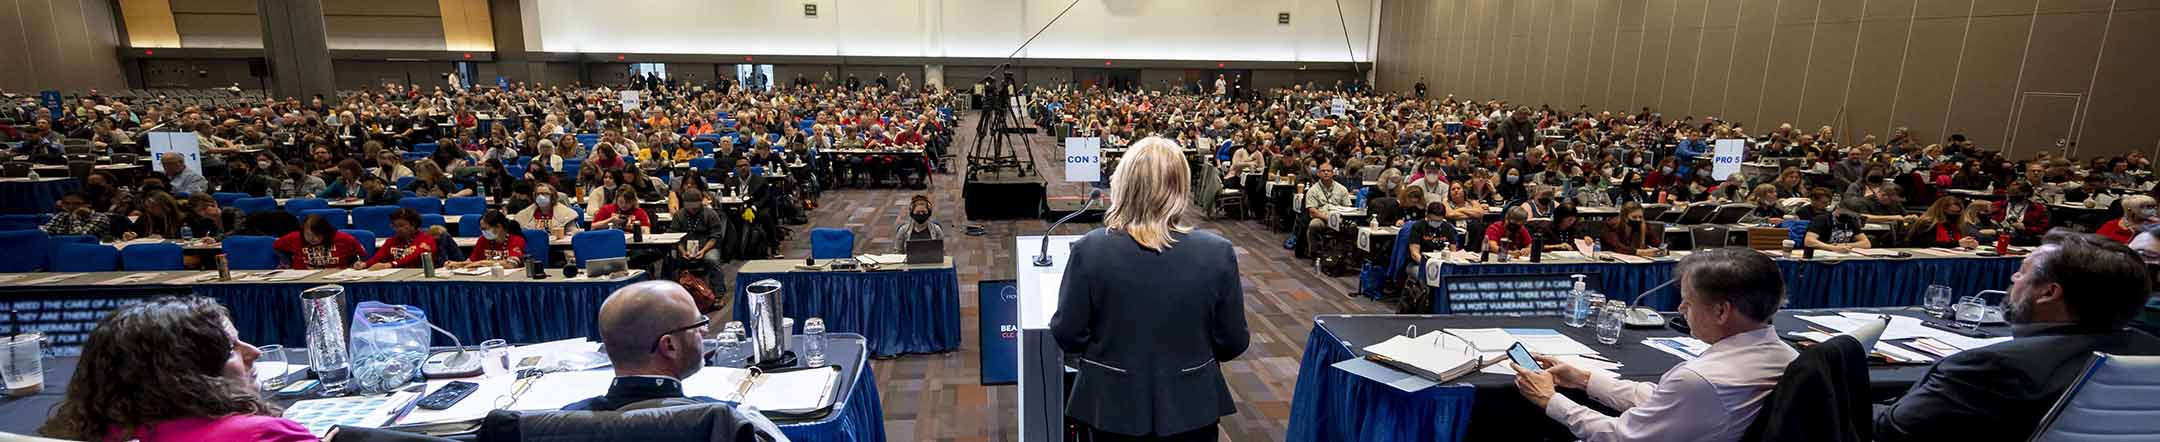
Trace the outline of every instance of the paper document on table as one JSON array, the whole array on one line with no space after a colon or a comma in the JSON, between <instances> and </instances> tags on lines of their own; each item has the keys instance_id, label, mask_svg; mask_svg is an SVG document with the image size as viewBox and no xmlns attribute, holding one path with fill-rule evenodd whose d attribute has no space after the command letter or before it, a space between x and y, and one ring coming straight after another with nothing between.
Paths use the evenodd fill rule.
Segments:
<instances>
[{"instance_id":1,"label":"paper document on table","mask_svg":"<svg viewBox=\"0 0 2160 442\"><path fill-rule=\"evenodd\" d=\"M614 378L612 370L589 370L547 373L538 378L508 408L512 410L537 410L554 411L581 400L606 394ZM495 397L475 397L467 397L467 401L476 400L495 401Z\"/></svg>"},{"instance_id":2,"label":"paper document on table","mask_svg":"<svg viewBox=\"0 0 2160 442\"><path fill-rule=\"evenodd\" d=\"M688 396L701 396L750 405L764 411L795 413L814 411L831 405L840 370L826 367L771 373L754 373L749 370L724 367L709 367L683 381L684 394Z\"/></svg>"},{"instance_id":3,"label":"paper document on table","mask_svg":"<svg viewBox=\"0 0 2160 442\"><path fill-rule=\"evenodd\" d=\"M343 280L355 280L374 279L386 277L394 274L399 270L394 268L388 269L367 270L353 269L346 269L330 275L326 277L328 279Z\"/></svg>"},{"instance_id":4,"label":"paper document on table","mask_svg":"<svg viewBox=\"0 0 2160 442\"><path fill-rule=\"evenodd\" d=\"M140 283L160 276L159 273L144 272L142 273L135 273L94 283L97 285L109 285L132 284Z\"/></svg>"},{"instance_id":5,"label":"paper document on table","mask_svg":"<svg viewBox=\"0 0 2160 442\"><path fill-rule=\"evenodd\" d=\"M1576 260L1591 260L1581 252L1564 250L1562 251L1549 252L1550 257L1557 259Z\"/></svg>"},{"instance_id":6,"label":"paper document on table","mask_svg":"<svg viewBox=\"0 0 2160 442\"><path fill-rule=\"evenodd\" d=\"M1861 256L1880 257L1896 257L1899 252L1895 250L1883 249L1854 249L1854 253Z\"/></svg>"},{"instance_id":7,"label":"paper document on table","mask_svg":"<svg viewBox=\"0 0 2160 442\"><path fill-rule=\"evenodd\" d=\"M1654 262L1652 259L1638 256L1616 253L1608 253L1606 255L1625 263L1637 264Z\"/></svg>"},{"instance_id":8,"label":"paper document on table","mask_svg":"<svg viewBox=\"0 0 2160 442\"><path fill-rule=\"evenodd\" d=\"M1416 392L1437 385L1435 381L1388 367L1364 358L1352 358L1335 363L1332 367L1393 387L1405 392Z\"/></svg>"},{"instance_id":9,"label":"paper document on table","mask_svg":"<svg viewBox=\"0 0 2160 442\"><path fill-rule=\"evenodd\" d=\"M28 276L28 274L12 274L8 275L0 275L0 284L8 283Z\"/></svg>"},{"instance_id":10,"label":"paper document on table","mask_svg":"<svg viewBox=\"0 0 2160 442\"><path fill-rule=\"evenodd\" d=\"M609 365L605 354L600 352L600 343L588 341L583 338L570 338L551 342L513 347L510 351L511 367L512 371L534 368L550 371L569 370L583 370Z\"/></svg>"},{"instance_id":11,"label":"paper document on table","mask_svg":"<svg viewBox=\"0 0 2160 442\"><path fill-rule=\"evenodd\" d=\"M1964 350L1969 350L2010 340L2007 336L1983 338L1970 337L1924 325L1924 321L1914 317L1898 315L1888 315L1891 320L1883 335L1881 340L1901 340L1917 338L1932 338ZM1873 318L1879 314L1860 312L1846 312L1839 315L1853 321L1855 326ZM1852 329L1842 329L1839 331L1848 331Z\"/></svg>"},{"instance_id":12,"label":"paper document on table","mask_svg":"<svg viewBox=\"0 0 2160 442\"><path fill-rule=\"evenodd\" d=\"M1574 367L1611 373L1624 366L1623 364L1573 355L1551 356ZM1517 374L1507 361L1500 361L1479 370L1484 373L1511 376ZM1487 356L1495 358L1506 358L1504 353Z\"/></svg>"},{"instance_id":13,"label":"paper document on table","mask_svg":"<svg viewBox=\"0 0 2160 442\"><path fill-rule=\"evenodd\" d=\"M243 277L235 278L246 281L289 281L309 277L322 271L318 270L306 270L282 269L280 270L273 270L256 273Z\"/></svg>"},{"instance_id":14,"label":"paper document on table","mask_svg":"<svg viewBox=\"0 0 2160 442\"><path fill-rule=\"evenodd\" d=\"M218 276L216 272L202 272L200 273L190 273L183 276L166 281L165 284L178 285L188 285L202 283L216 280Z\"/></svg>"},{"instance_id":15,"label":"paper document on table","mask_svg":"<svg viewBox=\"0 0 2160 442\"><path fill-rule=\"evenodd\" d=\"M1597 351L1555 330L1549 329L1504 329L1519 341L1531 352L1544 355L1572 355L1597 354Z\"/></svg>"},{"instance_id":16,"label":"paper document on table","mask_svg":"<svg viewBox=\"0 0 2160 442\"><path fill-rule=\"evenodd\" d=\"M1375 361L1431 380L1446 382L1479 369L1483 361L1482 354L1474 348L1465 346L1462 342L1442 338L1442 332L1436 331L1414 338L1395 336L1386 341L1363 348L1368 357Z\"/></svg>"},{"instance_id":17,"label":"paper document on table","mask_svg":"<svg viewBox=\"0 0 2160 442\"><path fill-rule=\"evenodd\" d=\"M1506 350L1518 340L1506 331L1498 328L1480 328L1478 329L1444 329L1449 333L1468 341L1480 352L1501 352Z\"/></svg>"},{"instance_id":18,"label":"paper document on table","mask_svg":"<svg viewBox=\"0 0 2160 442\"><path fill-rule=\"evenodd\" d=\"M1907 349L1893 343L1880 342L1873 348L1874 353L1885 355L1894 363L1913 364L1932 363L1935 359L1918 352Z\"/></svg>"},{"instance_id":19,"label":"paper document on table","mask_svg":"<svg viewBox=\"0 0 2160 442\"><path fill-rule=\"evenodd\" d=\"M86 275L84 273L58 273L49 276L27 280L22 282L23 285L40 285L51 284Z\"/></svg>"},{"instance_id":20,"label":"paper document on table","mask_svg":"<svg viewBox=\"0 0 2160 442\"><path fill-rule=\"evenodd\" d=\"M1710 345L1692 337L1668 337L1664 338L1646 338L1640 343L1654 349L1671 354L1684 360L1693 360L1709 349Z\"/></svg>"},{"instance_id":21,"label":"paper document on table","mask_svg":"<svg viewBox=\"0 0 2160 442\"><path fill-rule=\"evenodd\" d=\"M477 267L473 268L468 268L453 270L450 272L455 275L468 276L477 276L491 273L492 269L487 267Z\"/></svg>"},{"instance_id":22,"label":"paper document on table","mask_svg":"<svg viewBox=\"0 0 2160 442\"><path fill-rule=\"evenodd\" d=\"M399 392L387 395L353 396L298 401L284 410L282 417L297 422L319 437L325 435L332 429L339 426L370 428L379 427L389 423L397 416L411 409L420 397L419 393Z\"/></svg>"}]
</instances>

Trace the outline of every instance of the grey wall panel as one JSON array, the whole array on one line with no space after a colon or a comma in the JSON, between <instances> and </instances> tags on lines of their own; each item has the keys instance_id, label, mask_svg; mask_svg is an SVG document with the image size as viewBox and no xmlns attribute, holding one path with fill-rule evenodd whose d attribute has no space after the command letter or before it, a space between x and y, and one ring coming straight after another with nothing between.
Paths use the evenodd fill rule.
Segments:
<instances>
[{"instance_id":1,"label":"grey wall panel","mask_svg":"<svg viewBox=\"0 0 2160 442\"><path fill-rule=\"evenodd\" d=\"M343 16L325 14L324 21L331 49L433 50L445 50L446 46L440 17L382 16Z\"/></svg>"},{"instance_id":2,"label":"grey wall panel","mask_svg":"<svg viewBox=\"0 0 2160 442\"><path fill-rule=\"evenodd\" d=\"M1850 122L1849 131L1878 134L1886 138L1893 128L1910 124L1897 122L1892 113L1892 105L1901 86L1908 38L1912 33L1911 23L1917 0L1867 0L1866 19L1858 31L1858 51L1848 69L1850 82L1841 100ZM1924 140L1935 136L1931 131L1921 131L1915 127L1915 134Z\"/></svg>"},{"instance_id":3,"label":"grey wall panel","mask_svg":"<svg viewBox=\"0 0 2160 442\"><path fill-rule=\"evenodd\" d=\"M176 11L174 15L175 25L183 47L198 48L260 48L262 41L259 19L251 12L247 14L185 14Z\"/></svg>"},{"instance_id":4,"label":"grey wall panel","mask_svg":"<svg viewBox=\"0 0 2160 442\"><path fill-rule=\"evenodd\" d=\"M2024 57L2033 17L2029 14L2016 16L1973 17L1972 30L1965 43L1964 66L1959 72L1946 126L1962 131L1977 144L1998 148L2004 140L2007 125L2017 93L2016 83ZM2032 3L2027 1L2027 12Z\"/></svg>"},{"instance_id":5,"label":"grey wall panel","mask_svg":"<svg viewBox=\"0 0 2160 442\"><path fill-rule=\"evenodd\" d=\"M2117 5L2111 25L2107 25L2107 35L2092 84L2089 103L2079 130L2080 143L2076 152L2082 156L2113 155L2134 151L2156 154L2160 146L2160 138L2151 129L2154 116L2151 110L2152 103L2160 102L2160 82L2154 82L2154 72L2160 72L2160 57L2153 56L2155 43L2160 41L2160 5L2131 1L2124 1Z\"/></svg>"}]
</instances>

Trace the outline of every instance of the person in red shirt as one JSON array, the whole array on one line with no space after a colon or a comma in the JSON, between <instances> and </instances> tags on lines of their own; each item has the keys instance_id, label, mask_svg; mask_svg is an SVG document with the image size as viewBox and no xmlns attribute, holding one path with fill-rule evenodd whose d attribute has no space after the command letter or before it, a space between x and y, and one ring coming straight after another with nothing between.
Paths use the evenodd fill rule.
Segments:
<instances>
[{"instance_id":1,"label":"person in red shirt","mask_svg":"<svg viewBox=\"0 0 2160 442\"><path fill-rule=\"evenodd\" d=\"M435 241L433 236L421 231L421 221L418 213L411 208L401 208L390 215L390 225L395 233L378 248L375 255L364 263L358 264L354 268L380 269L417 267L422 254L433 254L440 260L440 254L435 252Z\"/></svg>"},{"instance_id":2,"label":"person in red shirt","mask_svg":"<svg viewBox=\"0 0 2160 442\"><path fill-rule=\"evenodd\" d=\"M1530 233L1526 226L1529 216L1525 207L1519 205L1507 210L1502 223L1492 224L1486 230L1486 247L1500 247L1507 253L1515 257L1522 258L1529 256L1532 241Z\"/></svg>"},{"instance_id":3,"label":"person in red shirt","mask_svg":"<svg viewBox=\"0 0 2160 442\"><path fill-rule=\"evenodd\" d=\"M482 218L482 235L466 261L449 263L449 268L485 268L490 267L521 268L523 264L524 250L526 243L523 236L523 227L499 211L490 210Z\"/></svg>"},{"instance_id":4,"label":"person in red shirt","mask_svg":"<svg viewBox=\"0 0 2160 442\"><path fill-rule=\"evenodd\" d=\"M2128 244L2149 223L2155 220L2156 215L2155 200L2151 197L2143 195L2134 195L2121 199L2121 206L2124 214L2121 218L2104 223L2095 233L2121 243Z\"/></svg>"},{"instance_id":5,"label":"person in red shirt","mask_svg":"<svg viewBox=\"0 0 2160 442\"><path fill-rule=\"evenodd\" d=\"M595 229L613 228L627 232L634 227L650 235L651 220L649 214L640 205L637 192L627 185L620 185L608 191L613 202L600 208L595 214L591 225Z\"/></svg>"},{"instance_id":6,"label":"person in red shirt","mask_svg":"<svg viewBox=\"0 0 2160 442\"><path fill-rule=\"evenodd\" d=\"M291 258L290 269L333 269L346 268L358 261L364 250L363 246L353 236L339 231L320 215L310 216L305 220L301 229L284 235L273 243L273 249Z\"/></svg>"}]
</instances>

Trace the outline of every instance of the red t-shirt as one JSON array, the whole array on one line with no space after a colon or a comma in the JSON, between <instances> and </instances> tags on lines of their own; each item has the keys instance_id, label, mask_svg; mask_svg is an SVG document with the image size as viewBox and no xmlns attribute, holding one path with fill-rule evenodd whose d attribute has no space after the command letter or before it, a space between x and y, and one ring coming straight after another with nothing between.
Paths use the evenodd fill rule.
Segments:
<instances>
[{"instance_id":1,"label":"red t-shirt","mask_svg":"<svg viewBox=\"0 0 2160 442\"><path fill-rule=\"evenodd\" d=\"M376 254L365 263L370 266L380 263L393 263L392 267L402 268L416 267L422 253L434 253L435 245L434 237L426 233L416 233L414 237L408 241L393 235L377 248ZM439 260L440 254L436 254Z\"/></svg>"},{"instance_id":2,"label":"red t-shirt","mask_svg":"<svg viewBox=\"0 0 2160 442\"><path fill-rule=\"evenodd\" d=\"M280 238L273 243L273 249L291 256L291 269L338 269L350 267L360 257L364 249L357 239L343 232L337 232L329 243L310 247L304 243L301 232L295 231Z\"/></svg>"},{"instance_id":3,"label":"red t-shirt","mask_svg":"<svg viewBox=\"0 0 2160 442\"><path fill-rule=\"evenodd\" d=\"M1532 238L1526 227L1521 225L1513 226L1513 229L1508 229L1506 223L1492 223L1485 231L1487 246L1499 246L1503 240L1511 242L1505 249L1510 250L1516 250L1525 249L1531 246Z\"/></svg>"},{"instance_id":4,"label":"red t-shirt","mask_svg":"<svg viewBox=\"0 0 2160 442\"><path fill-rule=\"evenodd\" d=\"M595 213L593 220L598 224L608 224L614 222L613 217L618 215L627 216L635 220L638 225L643 226L652 226L650 218L647 212L641 207L634 208L625 215L615 204L609 204L604 206Z\"/></svg>"},{"instance_id":5,"label":"red t-shirt","mask_svg":"<svg viewBox=\"0 0 2160 442\"><path fill-rule=\"evenodd\" d=\"M522 260L525 241L522 235L510 235L503 241L493 241L483 237L478 240L472 254L468 257L468 261L497 260L511 259L514 266Z\"/></svg>"},{"instance_id":6,"label":"red t-shirt","mask_svg":"<svg viewBox=\"0 0 2160 442\"><path fill-rule=\"evenodd\" d=\"M2132 229L2122 227L2122 223L2120 218L2105 222L2095 233L2121 243L2128 244L2138 232Z\"/></svg>"}]
</instances>

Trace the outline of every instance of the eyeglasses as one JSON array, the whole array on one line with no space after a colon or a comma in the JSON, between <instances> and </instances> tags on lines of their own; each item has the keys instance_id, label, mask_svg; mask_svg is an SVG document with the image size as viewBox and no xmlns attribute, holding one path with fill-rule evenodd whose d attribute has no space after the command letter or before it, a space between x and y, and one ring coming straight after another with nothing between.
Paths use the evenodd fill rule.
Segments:
<instances>
[{"instance_id":1,"label":"eyeglasses","mask_svg":"<svg viewBox=\"0 0 2160 442\"><path fill-rule=\"evenodd\" d=\"M697 322L693 324L668 331L663 333L656 337L651 347L647 352L657 352L660 338L684 331L703 328L708 326L711 321L710 317L703 317Z\"/></svg>"}]
</instances>

